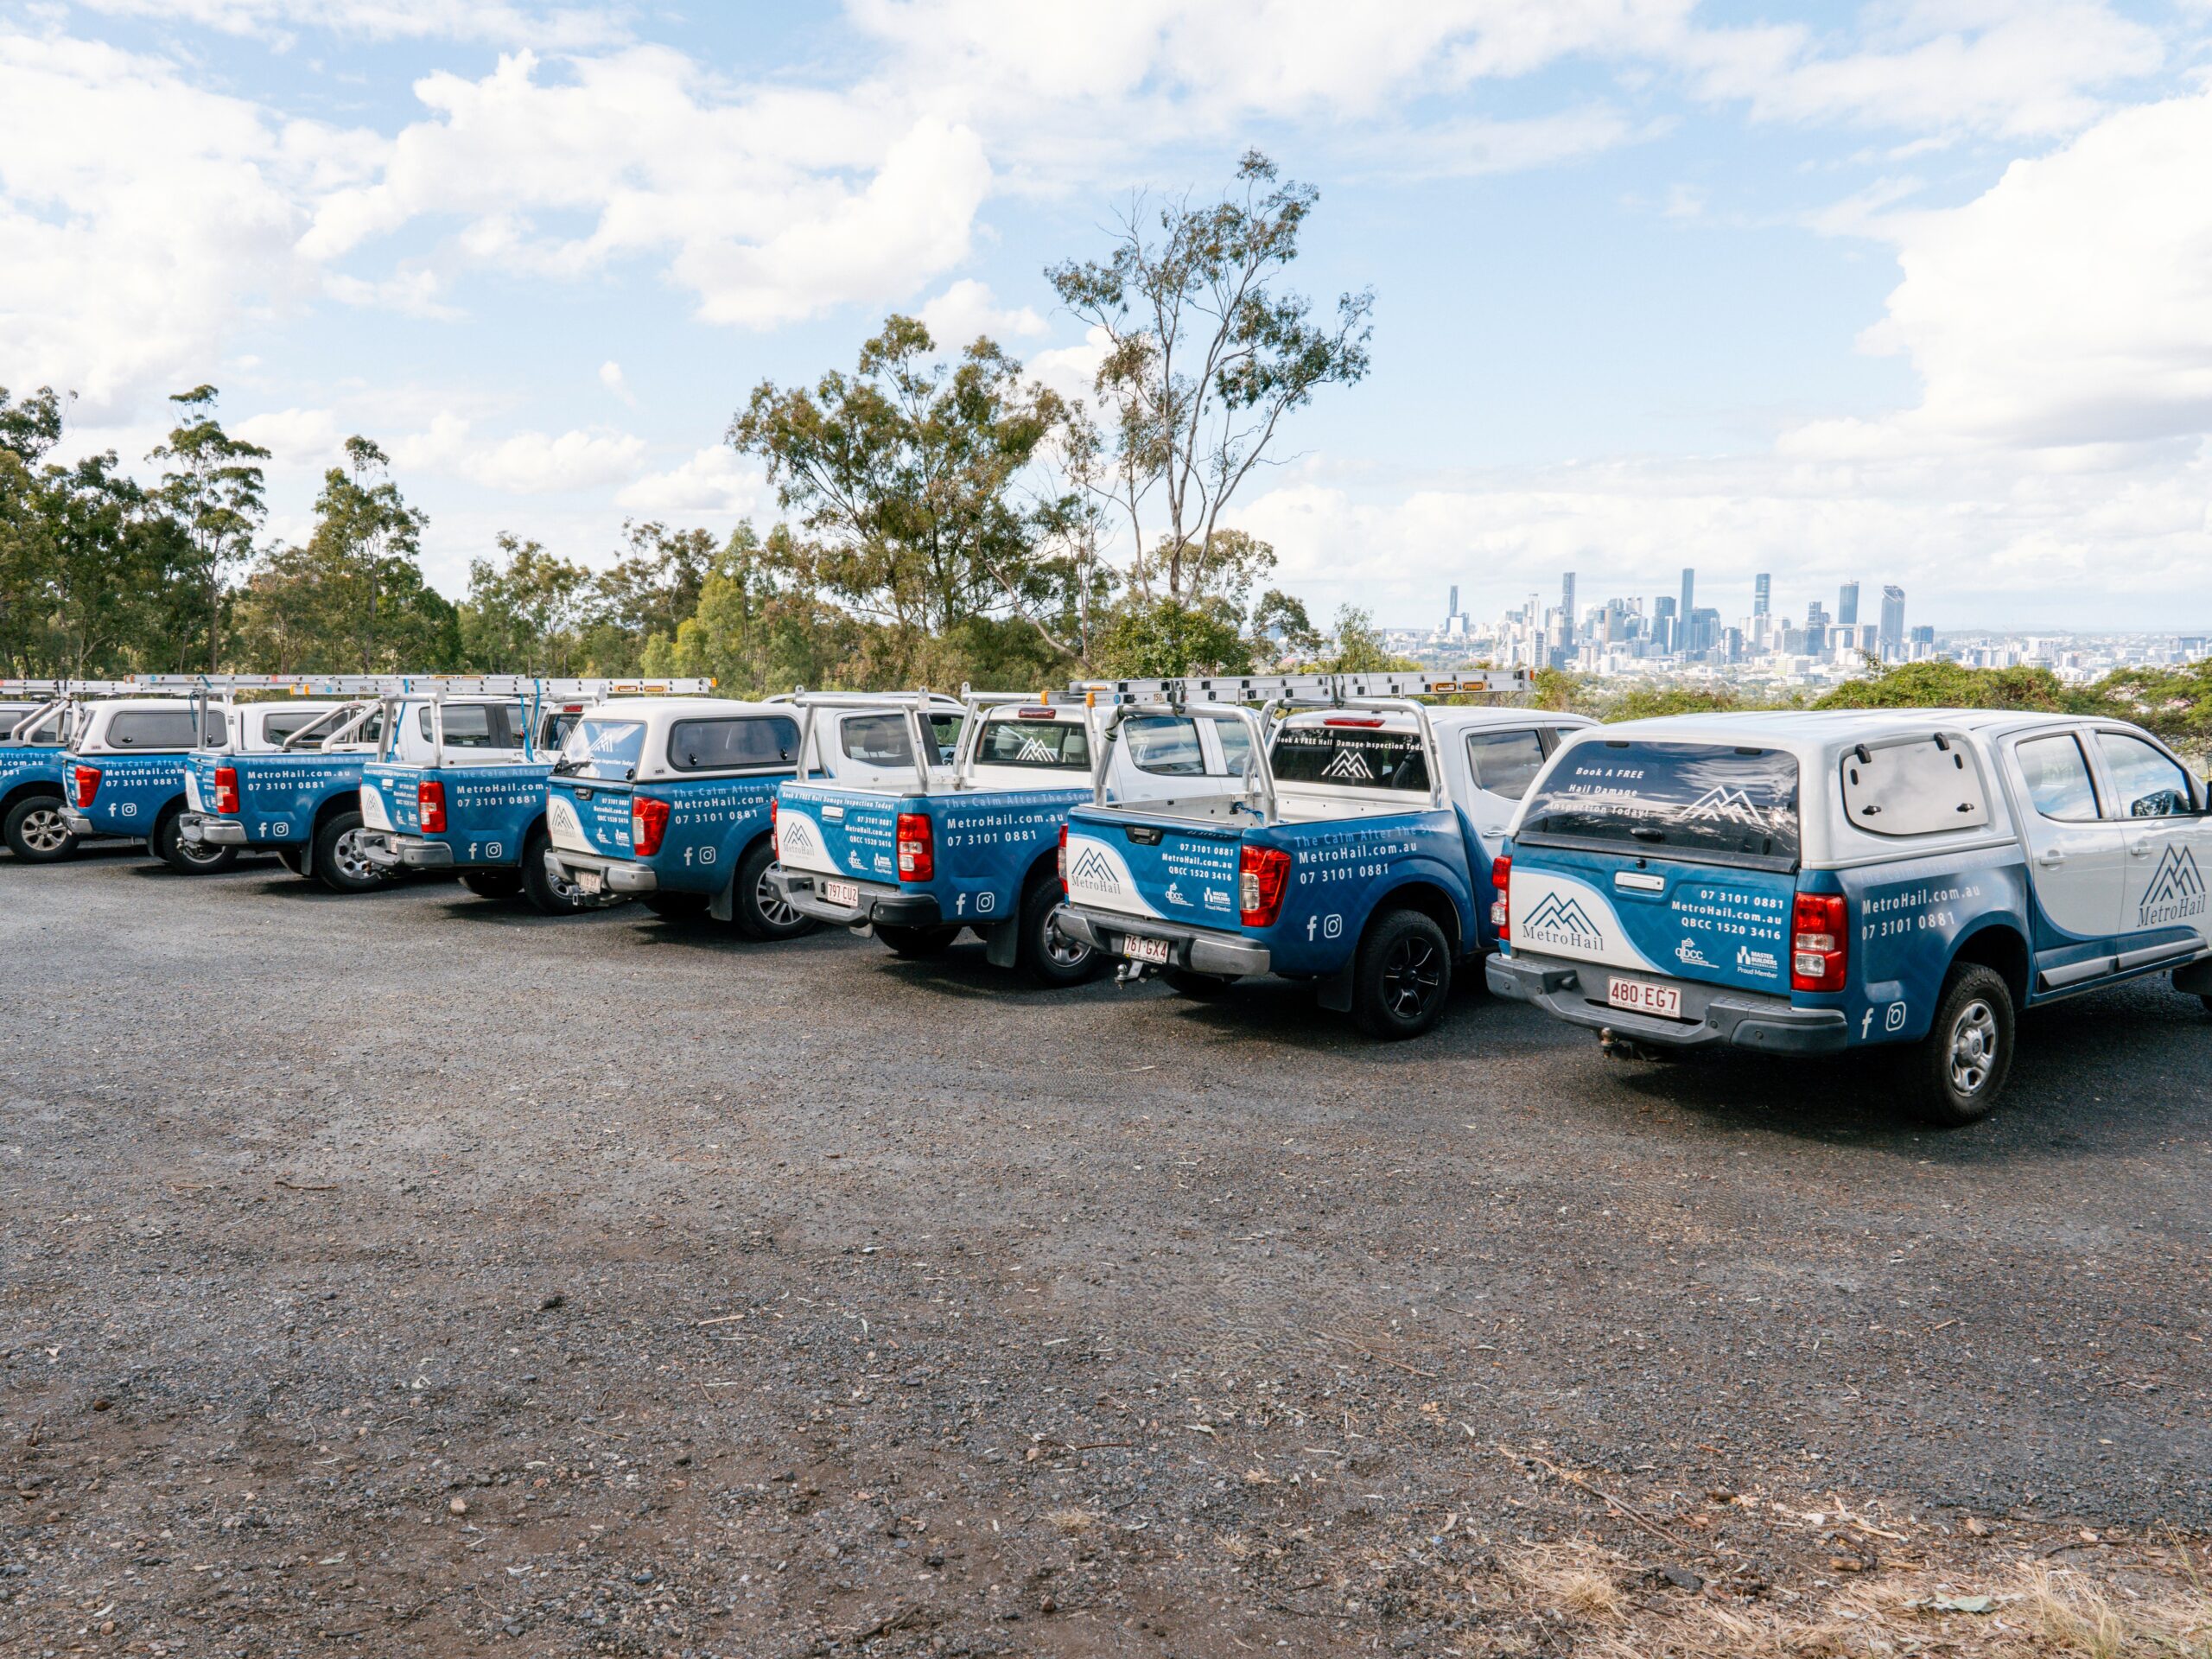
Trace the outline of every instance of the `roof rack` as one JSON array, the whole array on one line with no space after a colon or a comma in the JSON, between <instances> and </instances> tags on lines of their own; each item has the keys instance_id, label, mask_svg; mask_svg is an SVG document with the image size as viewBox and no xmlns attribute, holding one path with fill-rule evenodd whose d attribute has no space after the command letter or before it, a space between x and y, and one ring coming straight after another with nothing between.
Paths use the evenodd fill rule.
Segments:
<instances>
[{"instance_id":1,"label":"roof rack","mask_svg":"<svg viewBox=\"0 0 2212 1659\"><path fill-rule=\"evenodd\" d=\"M1092 701L1237 703L1281 702L1333 703L1354 700L1465 694L1525 695L1533 688L1530 671L1525 669L1468 670L1446 673L1405 671L1227 677L1190 677L1072 682L1070 694Z\"/></svg>"},{"instance_id":2,"label":"roof rack","mask_svg":"<svg viewBox=\"0 0 2212 1659\"><path fill-rule=\"evenodd\" d=\"M0 696L32 696L44 699L84 696L124 695L142 688L134 680L63 679L0 679Z\"/></svg>"},{"instance_id":3,"label":"roof rack","mask_svg":"<svg viewBox=\"0 0 2212 1659\"><path fill-rule=\"evenodd\" d=\"M629 695L699 695L714 690L713 678L623 677L575 677L519 675L368 674L273 675L230 674L139 675L121 686L124 690L185 692L269 690L287 691L296 696L427 696L535 695L546 697L605 697Z\"/></svg>"}]
</instances>

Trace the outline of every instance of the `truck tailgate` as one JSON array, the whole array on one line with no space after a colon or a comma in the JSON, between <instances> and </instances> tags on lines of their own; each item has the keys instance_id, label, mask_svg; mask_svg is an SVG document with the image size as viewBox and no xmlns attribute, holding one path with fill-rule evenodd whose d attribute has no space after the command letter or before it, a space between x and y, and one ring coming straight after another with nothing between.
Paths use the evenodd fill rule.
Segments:
<instances>
[{"instance_id":1,"label":"truck tailgate","mask_svg":"<svg viewBox=\"0 0 2212 1659\"><path fill-rule=\"evenodd\" d=\"M778 790L777 859L790 868L879 880L898 880L896 857L897 818L907 797L889 792L842 789L829 785L786 782Z\"/></svg>"},{"instance_id":2,"label":"truck tailgate","mask_svg":"<svg viewBox=\"0 0 2212 1659\"><path fill-rule=\"evenodd\" d=\"M626 785L597 782L583 783L566 778L552 779L548 785L547 828L553 845L568 851L626 859L632 857L632 790Z\"/></svg>"},{"instance_id":3,"label":"truck tailgate","mask_svg":"<svg viewBox=\"0 0 2212 1659\"><path fill-rule=\"evenodd\" d=\"M1789 989L1789 939L1796 879L1789 873L1652 857L1637 858L1573 849L1516 844L1510 878L1511 948L1516 952L1573 958L1668 976L1788 995Z\"/></svg>"},{"instance_id":4,"label":"truck tailgate","mask_svg":"<svg viewBox=\"0 0 2212 1659\"><path fill-rule=\"evenodd\" d=\"M1095 807L1077 807L1070 815L1065 857L1065 877L1071 902L1106 911L1178 921L1187 925L1235 931L1239 927L1237 887L1242 832L1234 827Z\"/></svg>"},{"instance_id":5,"label":"truck tailgate","mask_svg":"<svg viewBox=\"0 0 2212 1659\"><path fill-rule=\"evenodd\" d=\"M374 763L365 767L361 789L363 819L370 828L411 835L419 833L420 816L417 787L423 769L409 764Z\"/></svg>"}]
</instances>

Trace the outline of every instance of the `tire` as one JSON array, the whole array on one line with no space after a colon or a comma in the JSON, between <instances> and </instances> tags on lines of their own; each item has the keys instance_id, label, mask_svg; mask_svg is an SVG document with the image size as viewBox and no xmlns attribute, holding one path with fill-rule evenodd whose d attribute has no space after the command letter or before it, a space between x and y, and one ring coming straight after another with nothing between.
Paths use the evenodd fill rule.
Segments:
<instances>
[{"instance_id":1,"label":"tire","mask_svg":"<svg viewBox=\"0 0 2212 1659\"><path fill-rule=\"evenodd\" d=\"M764 942L780 942L816 931L820 925L785 903L767 882L766 873L774 862L774 849L770 841L764 836L741 858L734 884L732 913L738 927L747 938Z\"/></svg>"},{"instance_id":2,"label":"tire","mask_svg":"<svg viewBox=\"0 0 2212 1659\"><path fill-rule=\"evenodd\" d=\"M564 877L556 877L545 864L550 839L542 827L526 836L520 871L512 878L524 895L542 915L563 917L595 906L575 883Z\"/></svg>"},{"instance_id":3,"label":"tire","mask_svg":"<svg viewBox=\"0 0 2212 1659\"><path fill-rule=\"evenodd\" d=\"M1360 1028L1374 1038L1399 1041L1422 1034L1437 1024L1449 1000L1453 972L1447 938L1435 921L1421 912L1404 909L1384 912L1370 925L1354 962L1351 1012Z\"/></svg>"},{"instance_id":4,"label":"tire","mask_svg":"<svg viewBox=\"0 0 2212 1659\"><path fill-rule=\"evenodd\" d=\"M647 910L663 920L679 923L695 921L705 915L709 902L705 896L689 893L655 893L643 895L640 901Z\"/></svg>"},{"instance_id":5,"label":"tire","mask_svg":"<svg viewBox=\"0 0 2212 1659\"><path fill-rule=\"evenodd\" d=\"M281 846L271 849L281 865L294 875L304 877L307 874L306 861L301 849L294 846Z\"/></svg>"},{"instance_id":6,"label":"tire","mask_svg":"<svg viewBox=\"0 0 2212 1659\"><path fill-rule=\"evenodd\" d=\"M209 874L228 869L236 861L238 849L234 847L187 843L181 835L181 813L172 811L157 823L149 846L155 855L181 873L190 874Z\"/></svg>"},{"instance_id":7,"label":"tire","mask_svg":"<svg viewBox=\"0 0 2212 1659\"><path fill-rule=\"evenodd\" d=\"M2012 994L2005 978L1988 967L1965 963L1955 964L1947 977L1929 1034L1907 1052L1907 1095L1913 1114L1924 1122L1944 1128L1961 1127L1980 1121L1993 1109L2006 1082L2014 1046L2016 1020Z\"/></svg>"},{"instance_id":8,"label":"tire","mask_svg":"<svg viewBox=\"0 0 2212 1659\"><path fill-rule=\"evenodd\" d=\"M313 867L316 877L334 893L353 895L389 886L391 880L367 861L358 842L363 830L363 817L357 810L333 814L318 827L313 842Z\"/></svg>"},{"instance_id":9,"label":"tire","mask_svg":"<svg viewBox=\"0 0 2212 1659\"><path fill-rule=\"evenodd\" d=\"M73 855L79 843L63 817L63 802L59 796L30 795L18 801L6 814L3 831L5 844L17 860L28 863L53 863Z\"/></svg>"},{"instance_id":10,"label":"tire","mask_svg":"<svg viewBox=\"0 0 2212 1659\"><path fill-rule=\"evenodd\" d=\"M873 927L875 937L892 952L901 958L918 960L940 957L950 948L961 929L955 927L937 927L877 924Z\"/></svg>"},{"instance_id":11,"label":"tire","mask_svg":"<svg viewBox=\"0 0 2212 1659\"><path fill-rule=\"evenodd\" d=\"M462 885L477 896L488 900L507 900L518 896L524 889L519 873L501 868L472 868L461 872L460 878Z\"/></svg>"},{"instance_id":12,"label":"tire","mask_svg":"<svg viewBox=\"0 0 2212 1659\"><path fill-rule=\"evenodd\" d=\"M1018 922L1016 959L1018 968L1032 983L1046 988L1063 988L1085 982L1097 973L1103 963L1096 950L1064 936L1052 919L1063 900L1063 893L1055 879L1035 881L1024 894Z\"/></svg>"},{"instance_id":13,"label":"tire","mask_svg":"<svg viewBox=\"0 0 2212 1659\"><path fill-rule=\"evenodd\" d=\"M1165 984L1179 995L1194 1000L1209 1001L1217 1000L1224 995L1235 982L1228 977L1171 967L1160 969L1159 976Z\"/></svg>"}]
</instances>

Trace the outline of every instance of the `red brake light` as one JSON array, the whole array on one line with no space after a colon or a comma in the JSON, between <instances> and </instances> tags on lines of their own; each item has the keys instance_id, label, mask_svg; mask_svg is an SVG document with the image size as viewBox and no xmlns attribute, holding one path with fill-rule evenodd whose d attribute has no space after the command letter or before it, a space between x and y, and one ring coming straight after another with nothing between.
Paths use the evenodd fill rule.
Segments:
<instances>
[{"instance_id":1,"label":"red brake light","mask_svg":"<svg viewBox=\"0 0 2212 1659\"><path fill-rule=\"evenodd\" d=\"M98 769L79 765L74 770L74 781L76 791L76 804L80 810L88 807L94 798L100 782L100 773Z\"/></svg>"},{"instance_id":2,"label":"red brake light","mask_svg":"<svg viewBox=\"0 0 2212 1659\"><path fill-rule=\"evenodd\" d=\"M1323 724L1331 727L1347 727L1368 728L1380 728L1385 723L1381 716L1328 716L1324 719Z\"/></svg>"},{"instance_id":3,"label":"red brake light","mask_svg":"<svg viewBox=\"0 0 2212 1659\"><path fill-rule=\"evenodd\" d=\"M223 766L216 769L214 774L214 811L219 815L236 815L239 810L239 797L235 767Z\"/></svg>"},{"instance_id":4,"label":"red brake light","mask_svg":"<svg viewBox=\"0 0 2212 1659\"><path fill-rule=\"evenodd\" d=\"M1794 899L1791 950L1791 988L1795 991L1834 992L1845 989L1848 963L1847 917L1842 895L1799 893Z\"/></svg>"},{"instance_id":5,"label":"red brake light","mask_svg":"<svg viewBox=\"0 0 2212 1659\"><path fill-rule=\"evenodd\" d=\"M637 795L632 801L632 851L639 857L651 857L658 852L671 815L671 806L666 801Z\"/></svg>"},{"instance_id":6,"label":"red brake light","mask_svg":"<svg viewBox=\"0 0 2212 1659\"><path fill-rule=\"evenodd\" d=\"M1491 876L1494 895L1491 911L1491 919L1500 944L1510 944L1510 855L1494 858Z\"/></svg>"},{"instance_id":7,"label":"red brake light","mask_svg":"<svg viewBox=\"0 0 2212 1659\"><path fill-rule=\"evenodd\" d=\"M1052 720L1056 718L1057 711L1051 707L1033 707L1023 706L1016 710L1018 719Z\"/></svg>"},{"instance_id":8,"label":"red brake light","mask_svg":"<svg viewBox=\"0 0 2212 1659\"><path fill-rule=\"evenodd\" d=\"M425 833L442 833L447 830L446 803L442 780L424 779L418 782L416 793L421 830Z\"/></svg>"},{"instance_id":9,"label":"red brake light","mask_svg":"<svg viewBox=\"0 0 2212 1659\"><path fill-rule=\"evenodd\" d=\"M1247 927L1271 926L1279 916L1287 889L1291 860L1287 849L1247 845L1240 847L1239 870L1240 921Z\"/></svg>"},{"instance_id":10,"label":"red brake light","mask_svg":"<svg viewBox=\"0 0 2212 1659\"><path fill-rule=\"evenodd\" d=\"M1058 874L1064 897L1068 896L1068 887L1066 875L1066 849L1068 836L1068 827L1064 822L1059 828L1057 861Z\"/></svg>"},{"instance_id":11,"label":"red brake light","mask_svg":"<svg viewBox=\"0 0 2212 1659\"><path fill-rule=\"evenodd\" d=\"M770 798L770 825L771 832L769 844L772 854L780 856L779 819L779 802L772 794Z\"/></svg>"},{"instance_id":12,"label":"red brake light","mask_svg":"<svg viewBox=\"0 0 2212 1659\"><path fill-rule=\"evenodd\" d=\"M901 880L928 881L934 878L933 834L931 820L925 814L899 813L896 823L896 849L898 874Z\"/></svg>"}]
</instances>

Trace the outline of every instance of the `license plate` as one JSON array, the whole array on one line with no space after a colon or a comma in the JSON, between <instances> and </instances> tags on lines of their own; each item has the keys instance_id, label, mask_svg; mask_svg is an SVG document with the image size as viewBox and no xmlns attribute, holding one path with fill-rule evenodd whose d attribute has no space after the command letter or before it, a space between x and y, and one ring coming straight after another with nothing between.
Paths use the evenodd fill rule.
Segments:
<instances>
[{"instance_id":1,"label":"license plate","mask_svg":"<svg viewBox=\"0 0 2212 1659\"><path fill-rule=\"evenodd\" d=\"M1608 987L1608 1002L1611 1007L1677 1020L1681 1017L1681 993L1678 988L1611 976Z\"/></svg>"},{"instance_id":2,"label":"license plate","mask_svg":"<svg viewBox=\"0 0 2212 1659\"><path fill-rule=\"evenodd\" d=\"M585 894L596 895L603 892L605 885L605 874L596 868L579 868L575 874L576 885Z\"/></svg>"},{"instance_id":3,"label":"license plate","mask_svg":"<svg viewBox=\"0 0 2212 1659\"><path fill-rule=\"evenodd\" d=\"M824 880L822 884L822 892L826 903L857 909L859 900L859 889L857 884L841 880Z\"/></svg>"},{"instance_id":4,"label":"license plate","mask_svg":"<svg viewBox=\"0 0 2212 1659\"><path fill-rule=\"evenodd\" d=\"M1129 935L1123 938L1122 952L1125 957L1134 960L1164 965L1171 960L1171 943L1166 939Z\"/></svg>"}]
</instances>

